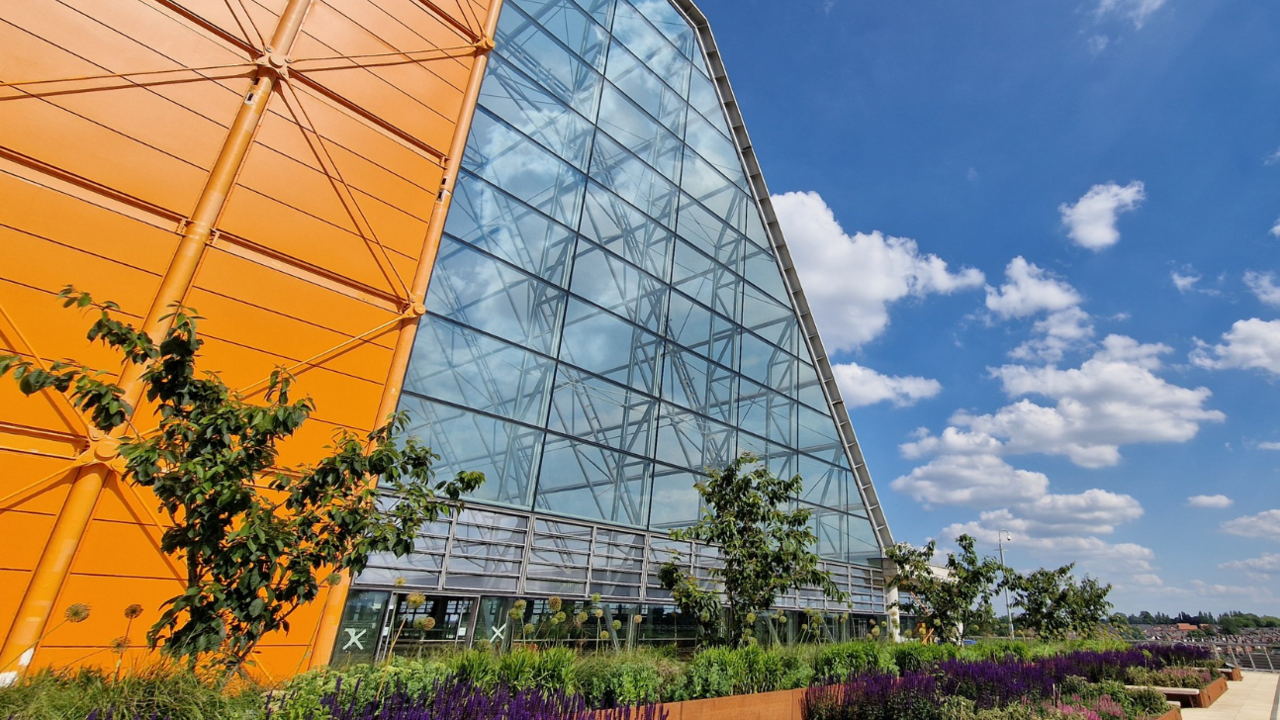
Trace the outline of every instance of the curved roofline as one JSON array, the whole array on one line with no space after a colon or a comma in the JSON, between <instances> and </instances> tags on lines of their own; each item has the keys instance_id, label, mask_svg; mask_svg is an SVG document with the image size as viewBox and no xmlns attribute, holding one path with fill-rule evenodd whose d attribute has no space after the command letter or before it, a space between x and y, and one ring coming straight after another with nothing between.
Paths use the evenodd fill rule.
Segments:
<instances>
[{"instance_id":1,"label":"curved roofline","mask_svg":"<svg viewBox=\"0 0 1280 720\"><path fill-rule=\"evenodd\" d=\"M835 380L832 366L824 348L771 201L770 195L729 80L713 34L706 17L692 0L670 0L685 16L697 33L723 107L727 115L733 137L761 211L769 237L783 271L790 295L814 359L826 397L841 434L847 455L856 478L860 495L873 523L882 550L895 544L845 405Z\"/></svg>"}]
</instances>

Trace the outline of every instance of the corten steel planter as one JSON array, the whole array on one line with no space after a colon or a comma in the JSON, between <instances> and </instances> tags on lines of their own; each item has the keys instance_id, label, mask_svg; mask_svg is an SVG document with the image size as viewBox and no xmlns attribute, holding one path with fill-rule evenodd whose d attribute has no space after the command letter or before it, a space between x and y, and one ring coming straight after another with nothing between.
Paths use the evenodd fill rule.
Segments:
<instances>
[{"instance_id":1,"label":"corten steel planter","mask_svg":"<svg viewBox=\"0 0 1280 720\"><path fill-rule=\"evenodd\" d=\"M1154 720L1182 720L1181 708L1177 707L1171 707L1169 711Z\"/></svg>"},{"instance_id":2,"label":"corten steel planter","mask_svg":"<svg viewBox=\"0 0 1280 720\"><path fill-rule=\"evenodd\" d=\"M1198 695L1192 698L1192 707L1201 708L1206 708L1210 706L1228 690L1227 679L1223 677L1219 677L1206 687L1202 689Z\"/></svg>"},{"instance_id":3,"label":"corten steel planter","mask_svg":"<svg viewBox=\"0 0 1280 720\"><path fill-rule=\"evenodd\" d=\"M667 713L667 720L802 720L802 703L807 687L799 689L686 701L662 704L661 709ZM614 720L609 710L595 713L596 720Z\"/></svg>"},{"instance_id":4,"label":"corten steel planter","mask_svg":"<svg viewBox=\"0 0 1280 720\"><path fill-rule=\"evenodd\" d=\"M1240 667L1236 666L1234 667L1220 669L1219 672L1229 681L1243 681L1242 671Z\"/></svg>"}]
</instances>

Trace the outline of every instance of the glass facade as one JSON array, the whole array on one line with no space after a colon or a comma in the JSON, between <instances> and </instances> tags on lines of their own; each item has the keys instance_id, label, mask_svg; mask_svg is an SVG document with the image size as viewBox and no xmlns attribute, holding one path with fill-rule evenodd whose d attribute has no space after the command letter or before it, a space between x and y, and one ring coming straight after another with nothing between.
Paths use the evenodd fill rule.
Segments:
<instances>
[{"instance_id":1,"label":"glass facade","mask_svg":"<svg viewBox=\"0 0 1280 720\"><path fill-rule=\"evenodd\" d=\"M400 405L413 419L413 432L444 458L437 471L482 470L487 480L457 519L424 529L417 553L402 559L380 558L356 582L361 587L387 586L397 580L424 590L492 595L558 594L573 598L595 592L624 601L660 603L667 598L654 577L671 546L666 531L697 519L699 501L692 485L707 467L724 465L742 451L756 452L776 474L802 474L806 485L796 502L811 508L822 554L860 612L883 613L879 574L867 565L881 554L843 443L698 38L669 0L506 0L480 99ZM804 591L779 601L782 607L823 606L822 595ZM716 563L714 548L694 552L704 570ZM454 611L440 605L441 622Z\"/></svg>"}]
</instances>

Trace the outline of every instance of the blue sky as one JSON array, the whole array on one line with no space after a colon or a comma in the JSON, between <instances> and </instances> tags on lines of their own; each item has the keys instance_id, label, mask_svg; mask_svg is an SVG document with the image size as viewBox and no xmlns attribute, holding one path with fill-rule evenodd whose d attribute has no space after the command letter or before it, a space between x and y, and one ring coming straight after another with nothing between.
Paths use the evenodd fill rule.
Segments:
<instances>
[{"instance_id":1,"label":"blue sky","mask_svg":"<svg viewBox=\"0 0 1280 720\"><path fill-rule=\"evenodd\" d=\"M1009 564L1025 569L1077 561L1082 569L1114 585L1118 609L1280 611L1280 265L1280 4L1271 0L701 0L718 42L836 371L896 539L917 543L970 531L992 553L997 530L1010 528Z\"/></svg>"}]
</instances>

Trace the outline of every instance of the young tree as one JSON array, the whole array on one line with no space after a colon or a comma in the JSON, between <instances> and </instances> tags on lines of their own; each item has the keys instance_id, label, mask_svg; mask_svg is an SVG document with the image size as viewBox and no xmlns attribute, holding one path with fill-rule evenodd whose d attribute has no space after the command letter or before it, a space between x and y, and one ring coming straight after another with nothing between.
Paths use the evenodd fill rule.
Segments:
<instances>
[{"instance_id":1,"label":"young tree","mask_svg":"<svg viewBox=\"0 0 1280 720\"><path fill-rule=\"evenodd\" d=\"M1033 631L1041 637L1060 639L1072 634L1083 637L1095 635L1107 617L1112 605L1106 599L1112 586L1102 585L1088 576L1077 584L1072 574L1074 563L1052 570L1042 568L1026 575L1013 575L1010 584L1015 594L1013 605L1023 611L1016 621L1022 628Z\"/></svg>"},{"instance_id":2,"label":"young tree","mask_svg":"<svg viewBox=\"0 0 1280 720\"><path fill-rule=\"evenodd\" d=\"M310 398L291 400L292 376L281 370L272 372L263 405L252 404L213 373L196 371L202 342L197 332L198 316L179 306L174 309L171 328L159 343L116 317L118 307L67 287L63 292L64 306L98 310L87 337L122 352L125 363L142 366L141 382L157 421L156 429L139 432L130 421L133 412L108 374L69 360L44 370L22 356L0 356L0 376L10 372L26 395L49 387L68 394L98 429L119 439L127 480L152 491L172 523L162 535L161 548L186 564L185 592L167 600L161 617L148 633L149 642L171 657L186 658L192 666L211 654L229 673L239 669L265 634L289 628L289 615L318 596L323 583L342 571L360 572L373 552L409 553L420 526L450 512L461 496L483 483L482 474L465 472L450 480L434 481L432 463L440 458L413 437L401 441L408 420L400 414L362 439L344 431L336 435L329 455L313 466L280 469L277 445L294 434L316 409Z\"/></svg>"},{"instance_id":3,"label":"young tree","mask_svg":"<svg viewBox=\"0 0 1280 720\"><path fill-rule=\"evenodd\" d=\"M678 554L664 564L658 575L684 613L697 618L712 642L747 643L752 639L755 619L767 612L780 593L800 587L818 587L829 597L842 601L847 595L834 584L829 573L818 568L822 559L812 550L818 539L809 526L811 512L805 508L787 509L804 485L800 476L782 479L767 470L753 454L745 453L722 469L709 471L707 479L695 485L705 505L704 515L694 526L670 532L673 540L691 540L719 546L724 568L712 568L709 575L721 584L727 604L727 627L724 635L720 634L721 601L718 589L705 587L686 568Z\"/></svg>"},{"instance_id":4,"label":"young tree","mask_svg":"<svg viewBox=\"0 0 1280 720\"><path fill-rule=\"evenodd\" d=\"M917 616L945 641L962 643L968 629L993 624L995 616L991 600L1003 586L1004 580L997 581L1002 575L1003 566L995 559L979 557L975 550L975 539L968 535L961 535L956 540L960 553L948 553L943 567L934 566L933 561L936 551L936 541L931 541L921 549L902 542L886 550L886 557L896 565L896 572L886 584L906 595L905 600L901 595L898 604L903 613Z\"/></svg>"}]
</instances>

